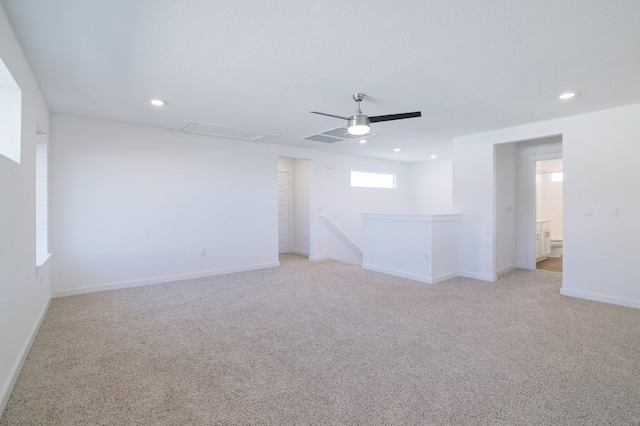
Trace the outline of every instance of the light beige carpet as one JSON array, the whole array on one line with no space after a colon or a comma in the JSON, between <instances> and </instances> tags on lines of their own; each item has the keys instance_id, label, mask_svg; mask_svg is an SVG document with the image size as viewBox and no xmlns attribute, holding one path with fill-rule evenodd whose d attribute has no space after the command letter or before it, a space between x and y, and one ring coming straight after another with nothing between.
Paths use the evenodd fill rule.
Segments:
<instances>
[{"instance_id":1,"label":"light beige carpet","mask_svg":"<svg viewBox=\"0 0 640 426\"><path fill-rule=\"evenodd\" d=\"M1 419L0 425L356 425L523 424L568 425L640 425L640 310L559 296L561 274L547 271L513 271L494 284L458 278L433 286L367 271L359 267L333 261L310 262L294 255L287 255L279 268L64 298L54 299Z\"/></svg>"}]
</instances>

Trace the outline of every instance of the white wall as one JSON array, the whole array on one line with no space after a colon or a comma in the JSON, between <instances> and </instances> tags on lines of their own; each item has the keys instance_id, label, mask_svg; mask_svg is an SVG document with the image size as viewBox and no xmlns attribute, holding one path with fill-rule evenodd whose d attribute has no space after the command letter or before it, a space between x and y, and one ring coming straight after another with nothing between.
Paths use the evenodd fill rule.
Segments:
<instances>
[{"instance_id":1,"label":"white wall","mask_svg":"<svg viewBox=\"0 0 640 426\"><path fill-rule=\"evenodd\" d=\"M457 213L462 213L460 224L460 275L483 280L493 281L496 275L494 255L495 251L494 208L494 162L493 139L489 139L476 143L474 139L453 139L452 153L453 157L453 210Z\"/></svg>"},{"instance_id":2,"label":"white wall","mask_svg":"<svg viewBox=\"0 0 640 426\"><path fill-rule=\"evenodd\" d=\"M463 213L461 267L467 274L491 279L496 272L493 261L495 241L493 233L493 144L562 135L562 151L564 174L564 201L563 294L640 308L640 290L634 265L638 254L637 243L640 233L636 218L640 207L640 199L637 195L637 184L640 180L640 170L637 166L637 159L640 155L640 104L457 138L453 139L454 183L454 207ZM623 217L614 217L611 210L615 206L623 208ZM585 207L594 208L595 217L585 217Z\"/></svg>"},{"instance_id":3,"label":"white wall","mask_svg":"<svg viewBox=\"0 0 640 426\"><path fill-rule=\"evenodd\" d=\"M410 196L411 208L411 213L428 215L437 214L444 214L452 212L452 160L439 160L433 161L410 164L411 188Z\"/></svg>"},{"instance_id":4,"label":"white wall","mask_svg":"<svg viewBox=\"0 0 640 426\"><path fill-rule=\"evenodd\" d=\"M62 295L85 287L112 288L278 265L277 248L277 157L263 145L215 139L154 128L53 114L51 129L51 230L51 245L56 257L52 271L54 295Z\"/></svg>"},{"instance_id":5,"label":"white wall","mask_svg":"<svg viewBox=\"0 0 640 426\"><path fill-rule=\"evenodd\" d=\"M48 264L36 269L35 169L35 143L37 130L46 134L49 124L49 111L4 11L0 5L0 57L22 91L21 156L20 165L0 154L0 414L3 410L30 344L36 332L49 300L49 281Z\"/></svg>"},{"instance_id":6,"label":"white wall","mask_svg":"<svg viewBox=\"0 0 640 426\"><path fill-rule=\"evenodd\" d=\"M328 257L360 264L360 258L319 219L319 213L325 214L356 242L361 241L362 227L361 213L372 211L406 211L408 204L408 166L404 164L365 159L276 145L240 142L179 133L163 129L56 114L52 114L51 177L51 244L56 257L52 272L54 296L121 287L277 265L277 156L310 159L305 174L313 177L308 197L311 204L309 250L312 258ZM349 187L351 168L398 173L398 190L379 190Z\"/></svg>"},{"instance_id":7,"label":"white wall","mask_svg":"<svg viewBox=\"0 0 640 426\"><path fill-rule=\"evenodd\" d=\"M495 146L495 189L496 205L495 218L496 240L496 274L499 275L515 268L517 255L516 249L517 245L517 150L515 144L502 144Z\"/></svg>"}]
</instances>

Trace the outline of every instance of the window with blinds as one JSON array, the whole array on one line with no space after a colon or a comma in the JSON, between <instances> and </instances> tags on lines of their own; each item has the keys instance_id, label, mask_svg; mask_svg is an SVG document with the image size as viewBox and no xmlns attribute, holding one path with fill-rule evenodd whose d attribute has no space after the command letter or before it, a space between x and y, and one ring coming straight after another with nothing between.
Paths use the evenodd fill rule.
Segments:
<instances>
[{"instance_id":1,"label":"window with blinds","mask_svg":"<svg viewBox=\"0 0 640 426\"><path fill-rule=\"evenodd\" d=\"M563 180L563 172L552 172L550 178L551 182L562 182Z\"/></svg>"},{"instance_id":2,"label":"window with blinds","mask_svg":"<svg viewBox=\"0 0 640 426\"><path fill-rule=\"evenodd\" d=\"M36 256L36 262L38 266L43 264L49 256L48 245L48 141L46 135L38 135L36 142L36 156L35 160L36 166Z\"/></svg>"}]
</instances>

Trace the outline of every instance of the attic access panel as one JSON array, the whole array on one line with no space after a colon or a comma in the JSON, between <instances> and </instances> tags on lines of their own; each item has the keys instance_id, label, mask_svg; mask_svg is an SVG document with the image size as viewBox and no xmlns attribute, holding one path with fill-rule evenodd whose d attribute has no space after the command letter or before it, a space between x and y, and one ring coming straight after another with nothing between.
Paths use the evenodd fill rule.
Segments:
<instances>
[{"instance_id":1,"label":"attic access panel","mask_svg":"<svg viewBox=\"0 0 640 426\"><path fill-rule=\"evenodd\" d=\"M252 142L260 142L278 135L268 133L219 125L210 123L206 123L189 120L185 120L178 126L177 130L181 132L216 137L233 139Z\"/></svg>"}]
</instances>

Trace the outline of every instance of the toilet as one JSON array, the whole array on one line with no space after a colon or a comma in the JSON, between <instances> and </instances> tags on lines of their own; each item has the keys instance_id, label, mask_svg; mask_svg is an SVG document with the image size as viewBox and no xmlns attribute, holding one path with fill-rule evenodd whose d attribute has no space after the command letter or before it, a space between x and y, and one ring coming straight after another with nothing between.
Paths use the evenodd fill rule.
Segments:
<instances>
[{"instance_id":1,"label":"toilet","mask_svg":"<svg viewBox=\"0 0 640 426\"><path fill-rule=\"evenodd\" d=\"M555 258L561 258L562 256L562 248L563 242L562 237L551 237L551 252L548 256L548 257Z\"/></svg>"}]
</instances>

